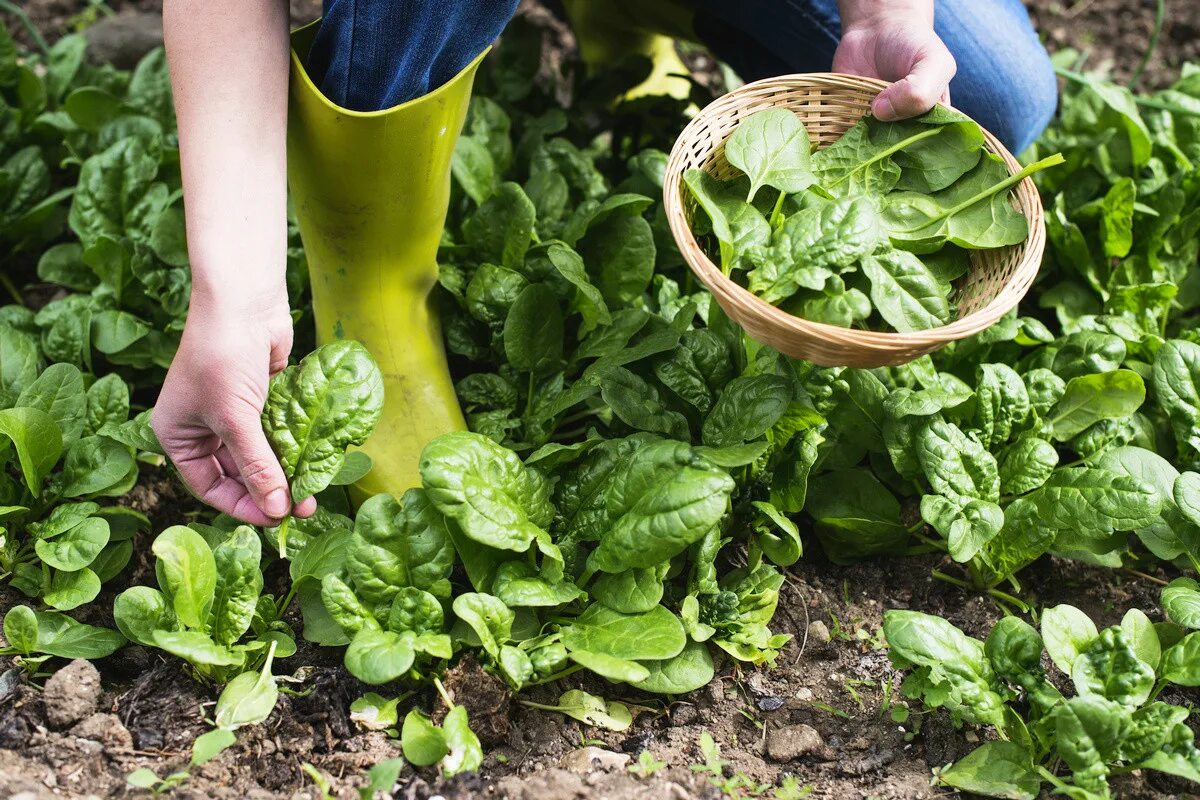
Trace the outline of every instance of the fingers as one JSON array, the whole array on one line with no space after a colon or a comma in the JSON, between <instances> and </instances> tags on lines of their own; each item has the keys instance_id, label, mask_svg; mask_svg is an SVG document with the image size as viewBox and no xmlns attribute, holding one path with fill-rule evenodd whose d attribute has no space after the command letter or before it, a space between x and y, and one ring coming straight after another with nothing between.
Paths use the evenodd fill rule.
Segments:
<instances>
[{"instance_id":1,"label":"fingers","mask_svg":"<svg viewBox=\"0 0 1200 800\"><path fill-rule=\"evenodd\" d=\"M234 412L214 425L214 431L224 444L233 463L239 481L261 513L274 520L279 520L289 513L292 505L286 477L277 457L271 448L262 430L260 418L248 405L245 410Z\"/></svg>"},{"instance_id":2,"label":"fingers","mask_svg":"<svg viewBox=\"0 0 1200 800\"><path fill-rule=\"evenodd\" d=\"M906 77L883 90L873 102L872 111L878 119L889 121L916 116L926 112L944 98L948 99L949 84L956 71L954 59L946 48L940 42L919 57L912 69Z\"/></svg>"},{"instance_id":3,"label":"fingers","mask_svg":"<svg viewBox=\"0 0 1200 800\"><path fill-rule=\"evenodd\" d=\"M268 526L276 524L278 520L268 517L256 504L245 486L225 472L216 454L207 454L172 459L185 483L194 491L201 501L240 520L256 526Z\"/></svg>"},{"instance_id":4,"label":"fingers","mask_svg":"<svg viewBox=\"0 0 1200 800\"><path fill-rule=\"evenodd\" d=\"M317 503L315 497L310 497L303 500L296 505L293 510L294 515L301 518L307 518L312 516L315 512L317 508Z\"/></svg>"}]
</instances>

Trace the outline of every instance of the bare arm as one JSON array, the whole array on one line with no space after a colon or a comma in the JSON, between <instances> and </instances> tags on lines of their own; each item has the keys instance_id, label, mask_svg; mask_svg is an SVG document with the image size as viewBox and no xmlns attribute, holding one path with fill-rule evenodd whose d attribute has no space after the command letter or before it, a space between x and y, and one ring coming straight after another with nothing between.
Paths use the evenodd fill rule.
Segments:
<instances>
[{"instance_id":1,"label":"bare arm","mask_svg":"<svg viewBox=\"0 0 1200 800\"><path fill-rule=\"evenodd\" d=\"M285 476L262 432L260 418L270 375L286 366L293 339L286 287L286 136L289 44L287 3L282 0L167 0L164 7L164 33L178 122L189 253L193 286L186 329L155 409L153 426L185 482L204 502L253 524L271 524L292 509ZM296 511L311 514L311 500Z\"/></svg>"},{"instance_id":2,"label":"bare arm","mask_svg":"<svg viewBox=\"0 0 1200 800\"><path fill-rule=\"evenodd\" d=\"M834 58L834 70L868 76L896 82L878 96L873 105L873 114L882 119L895 119L917 115L926 111L939 101L948 103L950 82L956 71L954 59L934 30L934 0L839 0L843 37Z\"/></svg>"}]
</instances>

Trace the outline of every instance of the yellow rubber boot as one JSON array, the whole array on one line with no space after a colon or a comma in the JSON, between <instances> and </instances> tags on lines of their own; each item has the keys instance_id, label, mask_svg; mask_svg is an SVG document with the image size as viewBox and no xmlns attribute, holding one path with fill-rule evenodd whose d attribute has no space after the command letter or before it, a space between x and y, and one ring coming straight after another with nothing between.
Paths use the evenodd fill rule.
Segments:
<instances>
[{"instance_id":1,"label":"yellow rubber boot","mask_svg":"<svg viewBox=\"0 0 1200 800\"><path fill-rule=\"evenodd\" d=\"M377 360L384 376L385 406L381 422L363 449L373 458L373 470L354 487L356 501L380 492L400 493L419 484L418 460L423 447L437 435L466 428L447 367L438 317L430 298L437 279L436 255L449 203L451 157L467 112L474 76L483 55L448 83L425 96L382 112L355 112L332 104L305 73L300 53L308 53L316 24L293 32L288 141L288 180L308 261L318 344L344 338L360 340Z\"/></svg>"},{"instance_id":2,"label":"yellow rubber boot","mask_svg":"<svg viewBox=\"0 0 1200 800\"><path fill-rule=\"evenodd\" d=\"M696 40L692 26L692 13L683 0L563 0L582 54L590 72L601 70L631 55L642 55L651 59L654 68L646 80L625 95L626 100L651 95L666 95L686 100L692 86L686 77L690 72L675 50L675 39Z\"/></svg>"}]
</instances>

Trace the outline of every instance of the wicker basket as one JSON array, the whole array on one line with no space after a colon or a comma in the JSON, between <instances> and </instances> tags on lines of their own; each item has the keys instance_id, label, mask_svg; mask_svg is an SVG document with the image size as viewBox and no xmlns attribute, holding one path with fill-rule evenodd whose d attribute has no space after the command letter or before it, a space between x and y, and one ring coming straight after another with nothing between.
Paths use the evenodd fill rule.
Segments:
<instances>
[{"instance_id":1,"label":"wicker basket","mask_svg":"<svg viewBox=\"0 0 1200 800\"><path fill-rule=\"evenodd\" d=\"M910 333L878 332L846 328L797 318L767 303L730 279L709 259L692 234L690 220L695 204L681 178L689 168L702 168L721 180L737 174L724 158L724 143L740 121L751 114L769 108L789 108L803 121L816 149L832 143L867 112L874 97L888 84L878 80L833 73L785 75L748 84L708 105L682 132L671 152L664 183L665 207L672 232L686 262L727 313L755 339L793 357L824 366L875 367L905 363L959 339L975 334L995 323L1024 297L1039 269L1046 239L1041 200L1032 180L1026 178L1011 191L1016 206L1029 220L1030 235L1023 244L985 251L972 251L970 272L957 283L953 299L959 317L946 326ZM1021 166L995 137L985 131L985 147L1002 158L1013 175Z\"/></svg>"}]
</instances>

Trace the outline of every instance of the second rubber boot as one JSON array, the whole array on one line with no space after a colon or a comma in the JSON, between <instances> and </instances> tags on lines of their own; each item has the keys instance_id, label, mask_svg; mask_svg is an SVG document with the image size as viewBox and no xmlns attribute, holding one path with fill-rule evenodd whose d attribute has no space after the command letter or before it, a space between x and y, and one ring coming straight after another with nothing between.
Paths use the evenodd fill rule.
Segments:
<instances>
[{"instance_id":1,"label":"second rubber boot","mask_svg":"<svg viewBox=\"0 0 1200 800\"><path fill-rule=\"evenodd\" d=\"M676 40L697 41L692 26L692 11L683 0L563 0L582 55L590 73L594 74L632 55L648 56L653 65L651 75L624 96L628 100L650 95L667 95L685 100L690 94L689 70L676 52Z\"/></svg>"},{"instance_id":2,"label":"second rubber boot","mask_svg":"<svg viewBox=\"0 0 1200 800\"><path fill-rule=\"evenodd\" d=\"M355 486L355 500L383 492L398 494L420 484L418 461L424 445L440 434L465 427L446 362L439 321L430 295L437 281L437 251L449 203L451 156L466 116L474 77L482 55L450 81L425 96L380 112L355 112L335 105L324 96L306 73L300 53L308 52L316 24L294 31L288 129L288 173L290 189L308 262L318 344L345 338L361 341L377 360L384 376L385 406L381 422L363 448L373 460L373 470Z\"/></svg>"}]
</instances>

